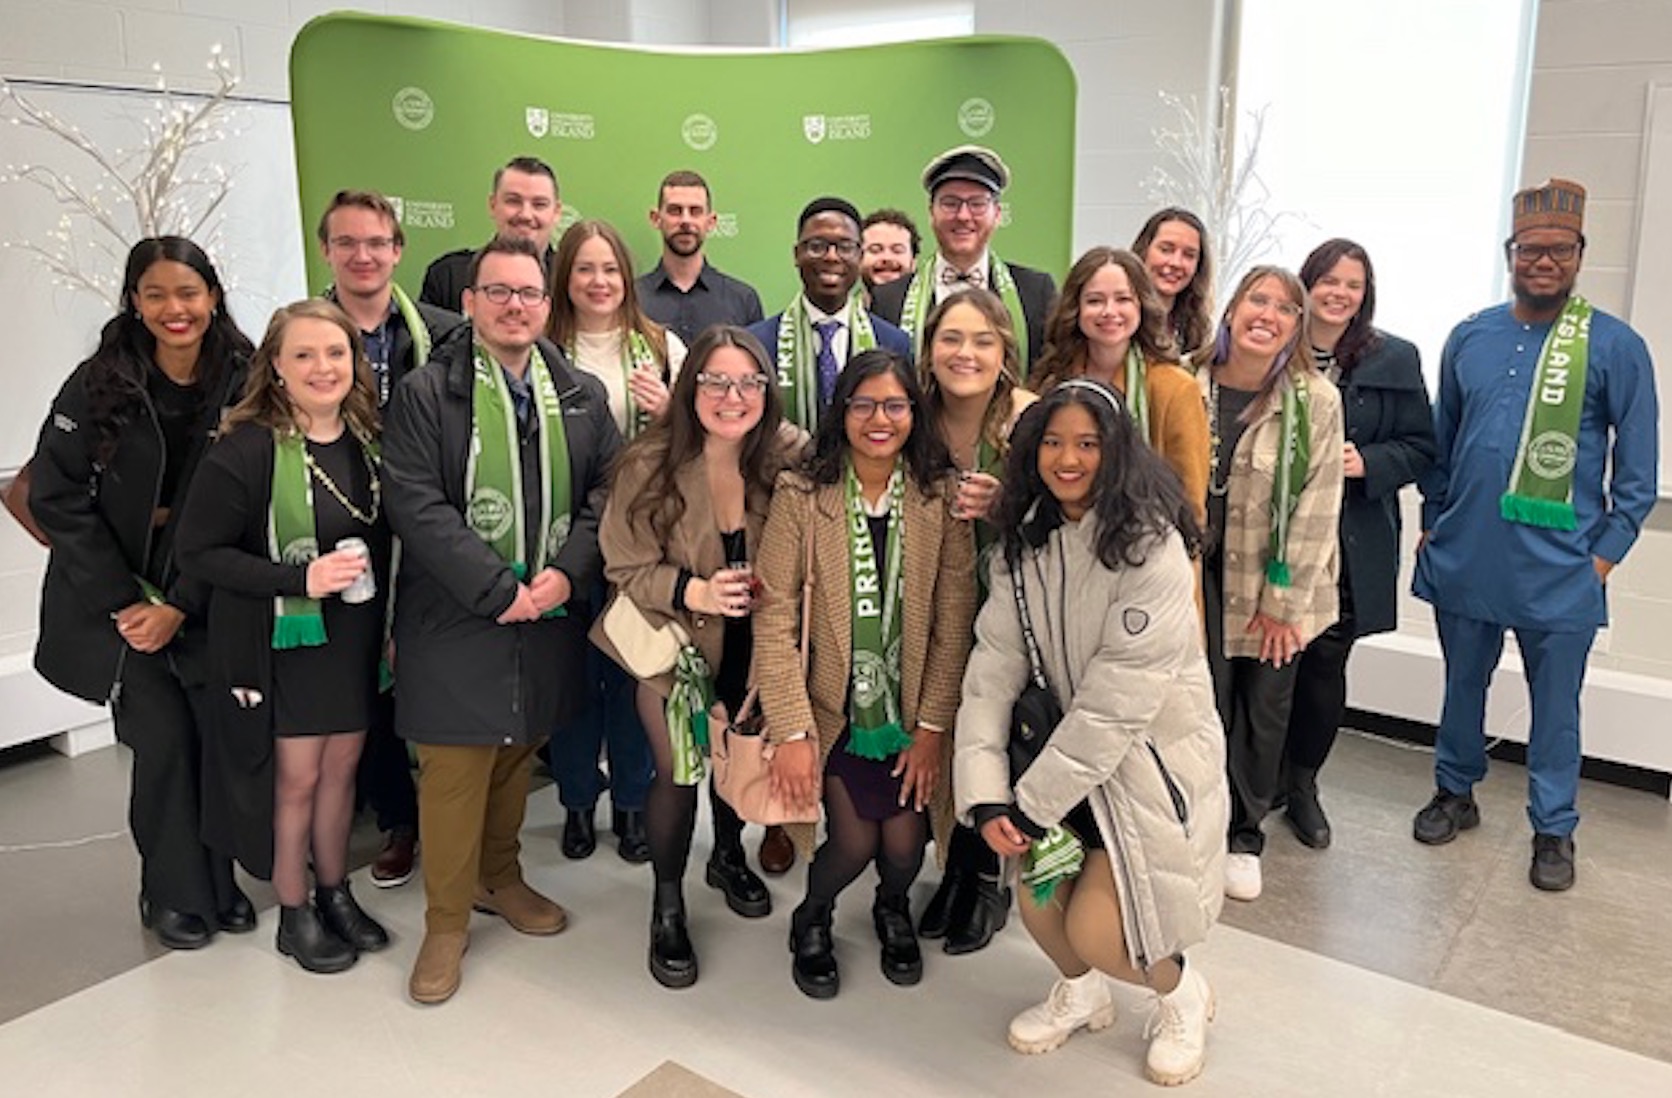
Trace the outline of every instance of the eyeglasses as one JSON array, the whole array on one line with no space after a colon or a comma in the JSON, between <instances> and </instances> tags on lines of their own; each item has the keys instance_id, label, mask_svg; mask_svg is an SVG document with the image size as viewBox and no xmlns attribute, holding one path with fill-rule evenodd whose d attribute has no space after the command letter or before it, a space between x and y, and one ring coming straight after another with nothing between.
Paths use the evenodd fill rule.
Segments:
<instances>
[{"instance_id":1,"label":"eyeglasses","mask_svg":"<svg viewBox=\"0 0 1672 1098\"><path fill-rule=\"evenodd\" d=\"M946 216L957 216L961 210L967 208L973 216L984 216L995 204L994 199L987 195L978 195L970 197L961 197L947 194L936 197L934 204L937 210Z\"/></svg>"},{"instance_id":2,"label":"eyeglasses","mask_svg":"<svg viewBox=\"0 0 1672 1098\"><path fill-rule=\"evenodd\" d=\"M901 397L882 400L866 397L853 397L846 401L847 415L852 418L862 421L871 419L880 407L887 419L897 423L908 417L912 410L912 404L909 399Z\"/></svg>"},{"instance_id":3,"label":"eyeglasses","mask_svg":"<svg viewBox=\"0 0 1672 1098\"><path fill-rule=\"evenodd\" d=\"M1571 262L1580 253L1581 247L1578 243L1564 243L1548 245L1531 244L1512 241L1505 246L1514 262L1524 265L1531 265L1547 257L1559 264Z\"/></svg>"},{"instance_id":4,"label":"eyeglasses","mask_svg":"<svg viewBox=\"0 0 1672 1098\"><path fill-rule=\"evenodd\" d=\"M390 252L396 242L390 237L379 237L359 238L348 236L338 236L329 239L329 245L332 250L347 254L352 254L363 248L373 255Z\"/></svg>"},{"instance_id":5,"label":"eyeglasses","mask_svg":"<svg viewBox=\"0 0 1672 1098\"><path fill-rule=\"evenodd\" d=\"M1301 307L1291 302L1280 301L1263 292L1255 292L1247 295L1245 299L1252 307L1259 311L1263 311L1269 308L1274 308L1282 316L1291 320L1298 320L1302 315L1303 311Z\"/></svg>"},{"instance_id":6,"label":"eyeglasses","mask_svg":"<svg viewBox=\"0 0 1672 1098\"><path fill-rule=\"evenodd\" d=\"M860 254L861 246L857 241L849 240L831 241L820 238L810 238L799 242L799 246L813 259L822 259L833 250L841 259L848 260L856 258Z\"/></svg>"},{"instance_id":7,"label":"eyeglasses","mask_svg":"<svg viewBox=\"0 0 1672 1098\"><path fill-rule=\"evenodd\" d=\"M717 399L723 399L734 390L741 398L757 397L765 393L771 380L763 374L753 374L737 377L721 374L699 373L696 377L696 383L704 394Z\"/></svg>"},{"instance_id":8,"label":"eyeglasses","mask_svg":"<svg viewBox=\"0 0 1672 1098\"><path fill-rule=\"evenodd\" d=\"M514 296L526 307L532 307L538 305L548 297L548 293L544 288L532 286L513 287L505 284L491 284L472 288L475 292L486 298L490 303L500 306L507 305Z\"/></svg>"}]
</instances>

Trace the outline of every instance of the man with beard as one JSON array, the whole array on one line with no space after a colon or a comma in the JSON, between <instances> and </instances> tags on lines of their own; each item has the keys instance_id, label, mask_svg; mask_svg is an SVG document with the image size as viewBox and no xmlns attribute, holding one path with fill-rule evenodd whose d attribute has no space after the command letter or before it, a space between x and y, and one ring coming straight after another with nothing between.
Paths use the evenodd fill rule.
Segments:
<instances>
[{"instance_id":1,"label":"man with beard","mask_svg":"<svg viewBox=\"0 0 1672 1098\"><path fill-rule=\"evenodd\" d=\"M649 212L649 220L662 236L663 248L659 264L637 280L638 299L645 314L674 332L689 347L709 325L723 323L746 327L761 320L764 315L759 296L749 284L724 274L706 261L702 245L717 223L709 187L703 177L694 171L674 171L664 178L659 189L658 206Z\"/></svg>"},{"instance_id":2,"label":"man with beard","mask_svg":"<svg viewBox=\"0 0 1672 1098\"><path fill-rule=\"evenodd\" d=\"M1514 301L1482 311L1455 327L1445 347L1435 409L1438 459L1423 483L1423 534L1416 561L1415 594L1434 605L1447 682L1435 750L1436 794L1414 819L1414 838L1438 846L1481 821L1471 788L1487 773L1484 715L1488 684L1500 656L1505 629L1514 628L1532 698L1527 760L1532 841L1531 884L1544 891L1566 890L1575 880L1573 833L1579 818L1575 805L1582 753L1579 704L1588 653L1598 626L1606 624L1606 579L1635 541L1656 497L1658 416L1652 363L1643 339L1624 323L1587 303L1574 289L1583 256L1585 189L1557 178L1516 194L1507 251Z\"/></svg>"},{"instance_id":3,"label":"man with beard","mask_svg":"<svg viewBox=\"0 0 1672 1098\"><path fill-rule=\"evenodd\" d=\"M861 275L868 293L878 285L894 281L906 275L914 268L920 249L921 239L917 228L907 214L897 209L883 208L870 213L861 224L862 254L860 264Z\"/></svg>"},{"instance_id":4,"label":"man with beard","mask_svg":"<svg viewBox=\"0 0 1672 1098\"><path fill-rule=\"evenodd\" d=\"M535 157L516 157L496 172L488 202L488 209L495 226L495 234L530 240L543 257L542 261L548 270L553 266L551 236L560 219L562 210L557 177L549 165ZM469 286L469 269L477 249L465 248L444 254L433 261L426 270L420 296L420 301L456 312L461 311L463 293Z\"/></svg>"}]
</instances>

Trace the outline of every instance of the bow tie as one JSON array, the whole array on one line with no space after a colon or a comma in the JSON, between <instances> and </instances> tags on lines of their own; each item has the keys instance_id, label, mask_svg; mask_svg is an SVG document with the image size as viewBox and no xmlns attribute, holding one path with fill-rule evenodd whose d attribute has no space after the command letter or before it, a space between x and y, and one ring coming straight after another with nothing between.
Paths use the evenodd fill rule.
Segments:
<instances>
[{"instance_id":1,"label":"bow tie","mask_svg":"<svg viewBox=\"0 0 1672 1098\"><path fill-rule=\"evenodd\" d=\"M962 273L949 267L941 269L940 280L942 285L950 286L962 283L974 286L980 286L985 283L978 269Z\"/></svg>"}]
</instances>

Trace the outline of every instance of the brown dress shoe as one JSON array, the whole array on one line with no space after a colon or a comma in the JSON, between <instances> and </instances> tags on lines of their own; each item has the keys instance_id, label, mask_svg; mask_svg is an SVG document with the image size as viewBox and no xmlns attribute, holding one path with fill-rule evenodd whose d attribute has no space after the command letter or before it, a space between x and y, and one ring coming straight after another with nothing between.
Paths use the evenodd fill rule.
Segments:
<instances>
[{"instance_id":1,"label":"brown dress shoe","mask_svg":"<svg viewBox=\"0 0 1672 1098\"><path fill-rule=\"evenodd\" d=\"M392 888L406 883L413 877L417 845L417 837L414 829L402 827L389 832L381 851L373 863L370 874L372 882L378 888Z\"/></svg>"},{"instance_id":2,"label":"brown dress shoe","mask_svg":"<svg viewBox=\"0 0 1672 1098\"><path fill-rule=\"evenodd\" d=\"M780 826L773 825L766 828L759 850L759 861L762 871L768 875L777 876L786 873L795 863L795 847L786 830Z\"/></svg>"},{"instance_id":3,"label":"brown dress shoe","mask_svg":"<svg viewBox=\"0 0 1672 1098\"><path fill-rule=\"evenodd\" d=\"M499 916L520 933L541 936L553 935L564 929L567 919L565 910L558 904L535 891L521 880L496 890L479 888L474 905L476 910Z\"/></svg>"},{"instance_id":4,"label":"brown dress shoe","mask_svg":"<svg viewBox=\"0 0 1672 1098\"><path fill-rule=\"evenodd\" d=\"M427 932L413 966L409 982L409 996L420 1004L437 1004L447 1001L457 990L461 981L461 960L468 947L468 933L464 931Z\"/></svg>"}]
</instances>

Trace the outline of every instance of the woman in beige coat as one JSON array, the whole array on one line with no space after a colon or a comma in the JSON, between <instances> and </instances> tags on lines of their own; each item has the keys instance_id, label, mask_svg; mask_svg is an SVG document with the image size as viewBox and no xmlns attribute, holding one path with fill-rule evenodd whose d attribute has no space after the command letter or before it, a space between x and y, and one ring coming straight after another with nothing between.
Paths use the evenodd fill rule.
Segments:
<instances>
[{"instance_id":1,"label":"woman in beige coat","mask_svg":"<svg viewBox=\"0 0 1672 1098\"><path fill-rule=\"evenodd\" d=\"M1343 420L1339 391L1316 369L1303 344L1309 296L1297 277L1282 267L1255 267L1242 280L1225 311L1211 359L1197 374L1211 426L1207 551L1202 571L1209 660L1225 734L1232 805L1225 884L1228 897L1249 902L1261 894L1262 822L1279 788L1298 659L1305 647L1337 619L1338 527L1343 485Z\"/></svg>"},{"instance_id":2,"label":"woman in beige coat","mask_svg":"<svg viewBox=\"0 0 1672 1098\"><path fill-rule=\"evenodd\" d=\"M1047 999L1012 1019L1008 1041L1025 1054L1051 1051L1078 1028L1104 1029L1116 1013L1104 975L1151 989L1157 995L1146 1071L1158 1083L1182 1083L1200 1072L1213 1000L1206 981L1182 951L1203 938L1221 908L1226 796L1224 744L1201 644L1191 552L1201 538L1194 513L1173 476L1135 431L1122 398L1101 382L1076 378L1063 383L1022 416L1013 438L999 513L1005 551L992 562L990 594L978 619L957 722L954 780L959 812L1000 855L1021 857L1020 908L1025 926L1061 974ZM1009 756L1013 710L1032 677L1031 647L1063 716L1032 761Z\"/></svg>"},{"instance_id":3,"label":"woman in beige coat","mask_svg":"<svg viewBox=\"0 0 1672 1098\"><path fill-rule=\"evenodd\" d=\"M769 738L776 747L771 773L775 789L796 803L823 803L828 835L810 864L806 897L792 917L793 976L797 987L812 998L832 998L840 985L830 923L838 894L875 861L880 879L872 913L882 949L882 972L893 983L909 986L921 978L922 962L906 896L921 866L931 823L944 851L952 816L945 773L975 604L973 536L967 522L952 518L950 505L956 486L945 446L923 413L923 396L907 360L891 351L873 350L854 357L838 378L830 416L822 417L804 473L780 476L763 536L758 568L765 589L755 631L755 669ZM810 543L813 587L808 674L799 666L800 592ZM812 844L813 827L801 824L790 832L804 850Z\"/></svg>"},{"instance_id":4,"label":"woman in beige coat","mask_svg":"<svg viewBox=\"0 0 1672 1098\"><path fill-rule=\"evenodd\" d=\"M682 890L703 771L697 733L709 701L721 707L717 717L736 714L748 687L752 646L750 619L753 597L750 549L758 549L774 479L790 458L771 363L760 343L740 328L715 325L698 338L673 388L665 415L631 443L621 457L599 531L608 580L652 625L679 624L693 644L674 670L637 684L637 708L656 764L646 806L646 827L655 884L648 964L654 979L670 988L688 987L697 980L697 958L688 936ZM705 882L723 892L731 909L747 918L770 914L770 893L745 862L739 817L722 799L712 797L716 842L705 872ZM601 623L592 635L604 653L626 666Z\"/></svg>"}]
</instances>

